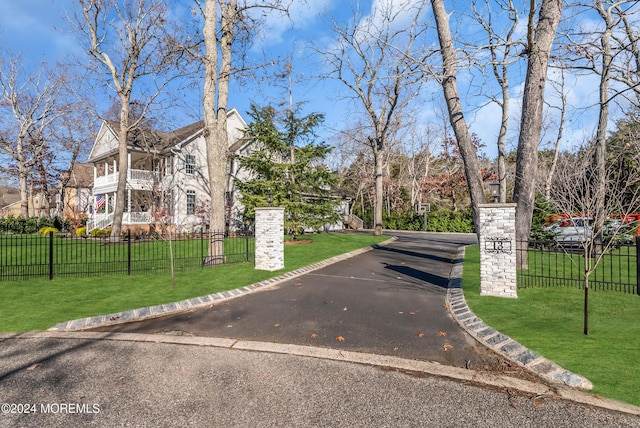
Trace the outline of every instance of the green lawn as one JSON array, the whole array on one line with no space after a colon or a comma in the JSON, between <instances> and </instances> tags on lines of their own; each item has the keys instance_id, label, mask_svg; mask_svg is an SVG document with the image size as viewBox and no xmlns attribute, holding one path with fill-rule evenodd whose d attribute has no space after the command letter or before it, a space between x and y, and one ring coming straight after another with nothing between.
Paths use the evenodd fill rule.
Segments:
<instances>
[{"instance_id":1,"label":"green lawn","mask_svg":"<svg viewBox=\"0 0 640 428\"><path fill-rule=\"evenodd\" d=\"M51 281L45 278L18 281L0 282L0 332L20 332L46 329L60 322L68 320L122 311L176 301L242 287L328 258L383 241L389 238L355 234L319 234L301 237L314 239L312 244L285 245L285 269L276 272L256 271L251 263L234 264L202 269L195 268L178 271L176 275L176 287L172 288L170 275L166 272L127 276L122 274L97 276L82 278L68 278L58 277Z\"/></svg>"},{"instance_id":2,"label":"green lawn","mask_svg":"<svg viewBox=\"0 0 640 428\"><path fill-rule=\"evenodd\" d=\"M529 271L519 271L519 277L523 280L518 286L535 286L539 287L568 286L581 288L584 283L585 259L582 253L567 254L561 251L547 250L543 251L528 249L528 265ZM590 289L622 291L635 294L637 290L636 280L636 251L635 246L623 246L606 253L599 262L589 278Z\"/></svg>"},{"instance_id":3,"label":"green lawn","mask_svg":"<svg viewBox=\"0 0 640 428\"><path fill-rule=\"evenodd\" d=\"M73 276L98 275L114 272L127 272L130 266L132 272L141 272L170 269L170 252L174 257L174 267L179 268L200 267L207 253L208 238L161 240L133 240L129 243L125 240L115 243L102 239L82 239L77 237L69 238L58 236L49 237L38 234L26 235L0 235L0 279L5 280L17 279L28 271L31 276L49 276L49 263L53 261L54 276L62 275ZM225 251L228 263L243 262L247 260L247 250L254 248L254 238L237 237L224 239Z\"/></svg>"},{"instance_id":4,"label":"green lawn","mask_svg":"<svg viewBox=\"0 0 640 428\"><path fill-rule=\"evenodd\" d=\"M465 297L472 311L489 325L570 371L585 376L594 384L593 393L640 406L640 365L637 360L640 355L640 296L611 291L592 291L589 296L589 336L583 335L583 291L573 287L532 288L518 289L518 299L507 299L479 295L479 246L467 247L464 264L463 289Z\"/></svg>"}]
</instances>

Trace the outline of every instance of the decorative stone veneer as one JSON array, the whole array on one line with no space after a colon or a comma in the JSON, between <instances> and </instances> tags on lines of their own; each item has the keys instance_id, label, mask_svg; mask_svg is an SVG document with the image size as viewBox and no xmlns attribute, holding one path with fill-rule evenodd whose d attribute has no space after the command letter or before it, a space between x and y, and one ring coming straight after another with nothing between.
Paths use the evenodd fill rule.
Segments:
<instances>
[{"instance_id":1,"label":"decorative stone veneer","mask_svg":"<svg viewBox=\"0 0 640 428\"><path fill-rule=\"evenodd\" d=\"M259 270L275 271L284 268L284 208L280 207L270 207L266 208L255 208L255 235L256 239L255 243L256 247L255 254L255 268Z\"/></svg>"},{"instance_id":2,"label":"decorative stone veneer","mask_svg":"<svg viewBox=\"0 0 640 428\"><path fill-rule=\"evenodd\" d=\"M480 270L481 274L480 295L517 298L516 279L516 246L515 223L515 204L481 204L479 208L479 214L480 232L479 236L480 250Z\"/></svg>"}]
</instances>

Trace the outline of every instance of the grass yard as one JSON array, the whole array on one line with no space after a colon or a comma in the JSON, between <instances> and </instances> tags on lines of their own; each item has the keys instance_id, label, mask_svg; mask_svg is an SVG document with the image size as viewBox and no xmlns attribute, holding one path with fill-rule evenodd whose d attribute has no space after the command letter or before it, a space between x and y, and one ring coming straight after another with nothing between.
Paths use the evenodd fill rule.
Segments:
<instances>
[{"instance_id":1,"label":"grass yard","mask_svg":"<svg viewBox=\"0 0 640 428\"><path fill-rule=\"evenodd\" d=\"M207 253L208 239L176 239L171 241L165 240L132 240L130 244L126 240L115 243L100 239L67 238L55 236L51 240L49 236L34 235L0 235L0 280L11 280L18 279L26 274L32 277L48 276L51 261L54 271L54 276L64 275L73 277L128 272L128 259L133 272L141 272L170 269L170 252L173 253L174 265L176 269L199 267ZM237 237L224 239L225 253L227 262L232 263L248 261L248 250L254 247L254 238Z\"/></svg>"},{"instance_id":2,"label":"grass yard","mask_svg":"<svg viewBox=\"0 0 640 428\"><path fill-rule=\"evenodd\" d=\"M68 278L58 277L51 281L43 277L30 280L0 282L0 332L20 332L46 329L60 322L68 320L116 312L182 300L245 286L328 258L383 241L389 238L357 234L319 234L304 237L313 239L313 244L285 245L285 269L273 272L255 270L252 263L243 263L202 269L195 268L178 271L176 275L176 286L172 289L170 276L168 272L133 275L110 275L81 278Z\"/></svg>"},{"instance_id":3,"label":"grass yard","mask_svg":"<svg viewBox=\"0 0 640 428\"><path fill-rule=\"evenodd\" d=\"M487 324L563 367L589 379L594 385L593 393L640 406L640 365L637 360L640 355L640 296L611 291L591 291L589 295L589 336L583 335L583 290L572 287L534 288L518 289L518 299L508 299L480 296L479 251L478 245L466 248L463 276L463 292L471 310Z\"/></svg>"},{"instance_id":4,"label":"grass yard","mask_svg":"<svg viewBox=\"0 0 640 428\"><path fill-rule=\"evenodd\" d=\"M582 287L584 282L585 258L581 252L570 254L559 251L555 252L550 250L536 251L529 249L528 254L528 263L529 271L518 272L523 282L518 284L522 287L526 286L547 287L563 286ZM636 277L636 246L623 246L605 254L589 278L590 284L590 289L623 291L632 294L637 292Z\"/></svg>"}]
</instances>

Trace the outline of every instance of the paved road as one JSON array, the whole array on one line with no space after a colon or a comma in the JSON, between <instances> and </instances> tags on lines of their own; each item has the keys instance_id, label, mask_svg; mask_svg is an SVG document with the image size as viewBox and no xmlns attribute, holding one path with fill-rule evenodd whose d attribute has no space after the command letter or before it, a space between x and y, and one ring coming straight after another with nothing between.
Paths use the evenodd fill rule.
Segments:
<instances>
[{"instance_id":1,"label":"paved road","mask_svg":"<svg viewBox=\"0 0 640 428\"><path fill-rule=\"evenodd\" d=\"M253 294L245 295L207 309L150 320L97 329L93 331L180 334L253 340L324 347L438 362L459 367L477 368L489 365L504 365L504 361L469 337L449 316L445 303L446 294L452 263L461 244L474 241L474 235L452 235L399 233L397 241L366 253Z\"/></svg>"},{"instance_id":2,"label":"paved road","mask_svg":"<svg viewBox=\"0 0 640 428\"><path fill-rule=\"evenodd\" d=\"M558 399L552 392L536 395L518 394L505 388L484 387L434 376L417 376L378 367L291 355L228 349L206 346L206 338L185 338L194 341L193 345L162 343L166 335L153 337L151 342L70 338L56 338L55 332L52 338L0 338L0 403L33 404L30 414L0 413L0 427L120 427L206 427L436 427L639 427L640 418Z\"/></svg>"}]
</instances>

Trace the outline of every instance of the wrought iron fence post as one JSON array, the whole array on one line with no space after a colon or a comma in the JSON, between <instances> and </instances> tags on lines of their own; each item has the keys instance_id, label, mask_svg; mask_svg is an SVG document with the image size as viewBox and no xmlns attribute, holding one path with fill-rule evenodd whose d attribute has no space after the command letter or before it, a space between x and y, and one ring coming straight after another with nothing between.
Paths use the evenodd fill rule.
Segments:
<instances>
[{"instance_id":1,"label":"wrought iron fence post","mask_svg":"<svg viewBox=\"0 0 640 428\"><path fill-rule=\"evenodd\" d=\"M249 234L246 230L244 233L245 241L245 262L248 262L249 260Z\"/></svg>"},{"instance_id":2,"label":"wrought iron fence post","mask_svg":"<svg viewBox=\"0 0 640 428\"><path fill-rule=\"evenodd\" d=\"M53 281L54 275L54 268L53 261L54 263L53 250L53 231L50 231L49 234L49 279Z\"/></svg>"},{"instance_id":3,"label":"wrought iron fence post","mask_svg":"<svg viewBox=\"0 0 640 428\"><path fill-rule=\"evenodd\" d=\"M131 231L129 228L127 231L127 275L130 276L131 274Z\"/></svg>"},{"instance_id":4,"label":"wrought iron fence post","mask_svg":"<svg viewBox=\"0 0 640 428\"><path fill-rule=\"evenodd\" d=\"M200 264L202 268L204 268L205 262L204 248L204 244L203 227L201 227L200 230L200 240L201 246L200 244L201 250L201 255L200 260L202 261Z\"/></svg>"},{"instance_id":5,"label":"wrought iron fence post","mask_svg":"<svg viewBox=\"0 0 640 428\"><path fill-rule=\"evenodd\" d=\"M636 236L635 242L636 244L636 294L640 296L640 236Z\"/></svg>"}]
</instances>

